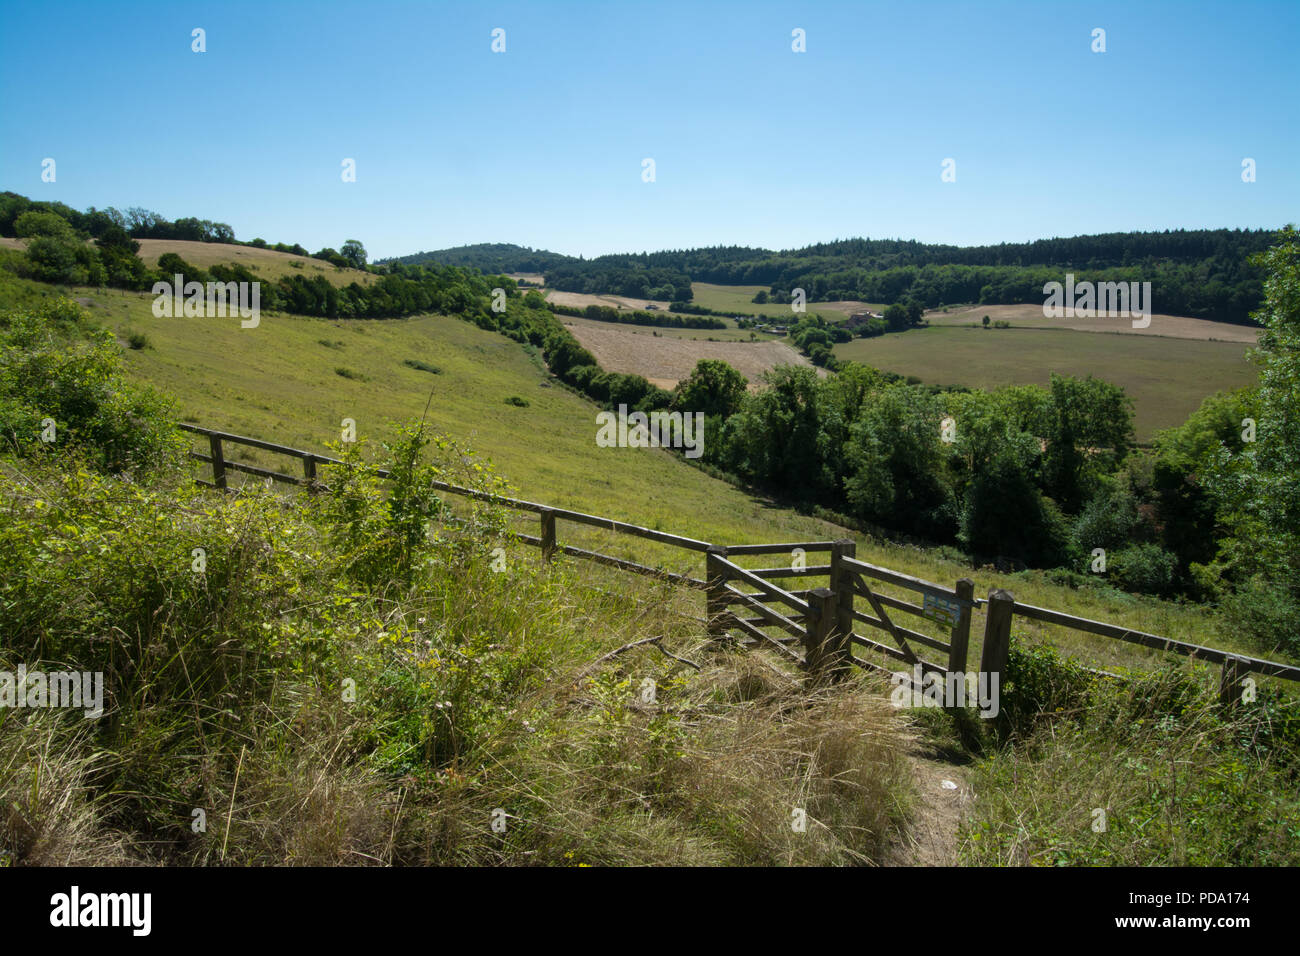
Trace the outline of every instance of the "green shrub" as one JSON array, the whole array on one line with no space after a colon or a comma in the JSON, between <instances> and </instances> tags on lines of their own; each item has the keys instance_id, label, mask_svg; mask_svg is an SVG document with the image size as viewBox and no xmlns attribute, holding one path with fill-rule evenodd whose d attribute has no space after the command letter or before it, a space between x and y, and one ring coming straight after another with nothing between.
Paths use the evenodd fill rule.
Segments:
<instances>
[{"instance_id":1,"label":"green shrub","mask_svg":"<svg viewBox=\"0 0 1300 956\"><path fill-rule=\"evenodd\" d=\"M480 463L463 464L464 457L448 439L429 436L422 425L399 427L397 440L384 443L385 459L381 465L388 473L388 479L379 479L372 465L364 460L365 442L336 443L330 447L337 453L341 464L325 466L323 481L331 490L321 509L335 547L344 557L346 574L361 584L376 587L389 583L409 584L419 570L427 566L437 550L430 535L430 522L450 516L434 484L439 481L475 487L500 484ZM456 561L468 560L486 547L485 538L501 533L504 519L498 507L475 501L468 526L478 531L481 537L463 542L468 550L456 553ZM423 461L424 452L431 444L442 456L439 463ZM453 555L443 553L442 561L450 560Z\"/></svg>"},{"instance_id":2,"label":"green shrub","mask_svg":"<svg viewBox=\"0 0 1300 956\"><path fill-rule=\"evenodd\" d=\"M1264 652L1281 651L1295 657L1300 657L1300 597L1283 585L1255 576L1222 599L1222 607L1224 612L1222 628L1227 635L1243 637L1255 647Z\"/></svg>"},{"instance_id":3,"label":"green shrub","mask_svg":"<svg viewBox=\"0 0 1300 956\"><path fill-rule=\"evenodd\" d=\"M1107 575L1116 585L1129 591L1157 595L1166 595L1173 591L1176 577L1177 557L1154 543L1133 545L1107 556Z\"/></svg>"},{"instance_id":4,"label":"green shrub","mask_svg":"<svg viewBox=\"0 0 1300 956\"><path fill-rule=\"evenodd\" d=\"M145 333L137 332L128 333L127 341L130 348L134 350L142 350L150 346L149 338Z\"/></svg>"},{"instance_id":5,"label":"green shrub","mask_svg":"<svg viewBox=\"0 0 1300 956\"><path fill-rule=\"evenodd\" d=\"M1050 583L1075 589L1085 586L1087 582L1087 576L1065 568L1054 568L1046 571L1044 576Z\"/></svg>"},{"instance_id":6,"label":"green shrub","mask_svg":"<svg viewBox=\"0 0 1300 956\"><path fill-rule=\"evenodd\" d=\"M1003 739L1031 734L1043 721L1054 721L1064 718L1076 718L1088 703L1093 677L1077 662L1061 656L1050 646L1013 643L1002 679L999 712L996 719L999 735Z\"/></svg>"},{"instance_id":7,"label":"green shrub","mask_svg":"<svg viewBox=\"0 0 1300 956\"><path fill-rule=\"evenodd\" d=\"M1105 480L1091 497L1074 522L1070 537L1074 570L1088 574L1093 559L1092 551L1098 547L1112 553L1134 542L1140 530L1140 519L1137 500L1129 488L1121 483Z\"/></svg>"},{"instance_id":8,"label":"green shrub","mask_svg":"<svg viewBox=\"0 0 1300 956\"><path fill-rule=\"evenodd\" d=\"M403 362L408 367L433 374L442 374L442 369L436 365L432 365L421 360L412 359L408 359Z\"/></svg>"},{"instance_id":9,"label":"green shrub","mask_svg":"<svg viewBox=\"0 0 1300 956\"><path fill-rule=\"evenodd\" d=\"M517 407L529 407L530 403L525 399L518 396L513 395L505 398L505 403Z\"/></svg>"},{"instance_id":10,"label":"green shrub","mask_svg":"<svg viewBox=\"0 0 1300 956\"><path fill-rule=\"evenodd\" d=\"M101 471L141 473L178 466L187 443L173 424L175 412L171 403L151 389L126 382L122 371L120 352L111 332L91 326L81 307L63 298L0 316L0 421L4 443L22 455L71 453L83 457ZM54 441L47 441L49 422L53 422Z\"/></svg>"}]
</instances>

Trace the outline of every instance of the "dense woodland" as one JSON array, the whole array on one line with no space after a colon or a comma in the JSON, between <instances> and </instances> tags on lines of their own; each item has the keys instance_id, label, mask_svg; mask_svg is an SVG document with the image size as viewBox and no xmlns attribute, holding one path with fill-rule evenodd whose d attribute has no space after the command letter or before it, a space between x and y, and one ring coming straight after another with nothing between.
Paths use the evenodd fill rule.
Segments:
<instances>
[{"instance_id":1,"label":"dense woodland","mask_svg":"<svg viewBox=\"0 0 1300 956\"><path fill-rule=\"evenodd\" d=\"M561 254L504 243L482 243L433 252L421 252L400 257L377 260L377 264L397 263L413 265L434 261L444 264L478 268L488 273L543 273L553 267L567 263L572 257Z\"/></svg>"},{"instance_id":2,"label":"dense woodland","mask_svg":"<svg viewBox=\"0 0 1300 956\"><path fill-rule=\"evenodd\" d=\"M567 291L689 301L689 281L767 286L775 301L788 301L791 290L802 287L810 301L859 300L889 304L914 298L927 308L959 303L1042 303L1044 284L1071 270L1081 281L1152 281L1155 311L1245 324L1262 297L1261 275L1248 258L1268 247L1272 231L1220 229L1117 233L975 247L924 244L915 241L852 239L781 251L740 247L719 247L597 257L587 260L503 245L464 247L408 257L402 261L455 263L503 272L543 271L551 288ZM677 296L665 295L670 285Z\"/></svg>"}]
</instances>

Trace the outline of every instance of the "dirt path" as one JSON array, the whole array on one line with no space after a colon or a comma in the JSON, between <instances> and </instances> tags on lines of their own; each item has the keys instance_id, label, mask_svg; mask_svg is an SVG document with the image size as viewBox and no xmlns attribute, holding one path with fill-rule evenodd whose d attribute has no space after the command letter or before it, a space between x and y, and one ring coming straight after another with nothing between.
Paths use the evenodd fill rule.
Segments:
<instances>
[{"instance_id":1,"label":"dirt path","mask_svg":"<svg viewBox=\"0 0 1300 956\"><path fill-rule=\"evenodd\" d=\"M951 866L957 863L957 830L974 797L968 781L967 768L936 757L930 751L917 751L910 755L919 798L909 831L905 834L901 843L895 847L886 864L900 866Z\"/></svg>"}]
</instances>

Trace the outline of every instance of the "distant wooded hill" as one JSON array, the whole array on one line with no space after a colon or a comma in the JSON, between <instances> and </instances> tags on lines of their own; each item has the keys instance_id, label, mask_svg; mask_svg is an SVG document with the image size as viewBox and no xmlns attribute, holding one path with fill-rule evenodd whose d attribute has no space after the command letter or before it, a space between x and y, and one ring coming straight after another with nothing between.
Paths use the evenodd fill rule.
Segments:
<instances>
[{"instance_id":1,"label":"distant wooded hill","mask_svg":"<svg viewBox=\"0 0 1300 956\"><path fill-rule=\"evenodd\" d=\"M478 268L489 273L544 273L547 269L573 261L581 261L567 255L505 243L482 243L429 252L421 252L405 256L376 260L377 263L395 262L413 265L429 262Z\"/></svg>"},{"instance_id":2,"label":"distant wooded hill","mask_svg":"<svg viewBox=\"0 0 1300 956\"><path fill-rule=\"evenodd\" d=\"M481 244L400 257L402 263L434 262L478 268L491 273L541 272L549 286L557 290L689 302L691 282L766 286L779 302L795 288L803 288L810 301L860 300L886 303L916 301L928 308L946 304L1042 302L1042 285L1072 271L1078 279L1153 282L1154 308L1165 313L1245 323L1262 298L1261 278L1249 257L1267 248L1276 234L1273 230L1218 229L1115 233L969 247L880 239L849 239L783 251L734 246L582 258L507 244Z\"/></svg>"}]
</instances>

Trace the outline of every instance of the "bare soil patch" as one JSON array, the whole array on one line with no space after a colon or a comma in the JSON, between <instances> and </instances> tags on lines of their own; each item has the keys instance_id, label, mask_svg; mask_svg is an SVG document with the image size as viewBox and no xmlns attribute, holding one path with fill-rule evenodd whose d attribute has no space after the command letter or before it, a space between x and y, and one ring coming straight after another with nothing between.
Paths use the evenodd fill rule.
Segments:
<instances>
[{"instance_id":1,"label":"bare soil patch","mask_svg":"<svg viewBox=\"0 0 1300 956\"><path fill-rule=\"evenodd\" d=\"M911 757L918 801L909 826L900 845L895 846L887 863L899 866L954 866L957 861L957 836L959 827L973 800L973 796L964 767L915 752Z\"/></svg>"}]
</instances>

